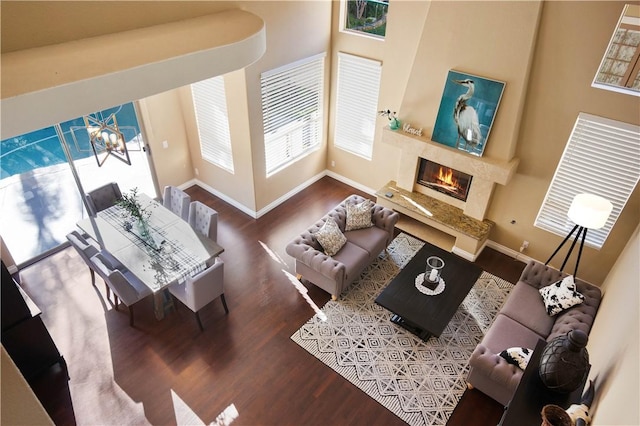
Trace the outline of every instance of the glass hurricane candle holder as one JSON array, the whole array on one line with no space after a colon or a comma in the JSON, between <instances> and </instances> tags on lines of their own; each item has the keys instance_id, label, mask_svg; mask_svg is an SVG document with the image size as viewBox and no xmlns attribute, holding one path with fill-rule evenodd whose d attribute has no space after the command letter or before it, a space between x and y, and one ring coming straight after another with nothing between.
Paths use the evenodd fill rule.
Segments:
<instances>
[{"instance_id":1,"label":"glass hurricane candle holder","mask_svg":"<svg viewBox=\"0 0 640 426\"><path fill-rule=\"evenodd\" d=\"M436 256L430 256L426 262L426 266L424 278L424 285L432 289L436 288L441 278L441 272L445 264L443 260Z\"/></svg>"}]
</instances>

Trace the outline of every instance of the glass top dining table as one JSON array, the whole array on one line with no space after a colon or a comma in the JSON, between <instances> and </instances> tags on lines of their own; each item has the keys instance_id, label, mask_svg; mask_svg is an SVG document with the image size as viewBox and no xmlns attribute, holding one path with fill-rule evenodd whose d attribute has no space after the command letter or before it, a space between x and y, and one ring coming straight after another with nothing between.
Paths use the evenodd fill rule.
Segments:
<instances>
[{"instance_id":1,"label":"glass top dining table","mask_svg":"<svg viewBox=\"0 0 640 426\"><path fill-rule=\"evenodd\" d=\"M90 216L77 223L78 227L98 241L103 247L155 293L159 292L173 283L185 281L187 277L192 276L205 269L214 262L214 258L224 251L221 246L209 238L194 231L188 223L161 204L144 194L137 194L138 199L143 207L151 212L148 222L151 239L142 237L136 230L136 225L122 208L116 205L99 212L96 217Z\"/></svg>"}]
</instances>

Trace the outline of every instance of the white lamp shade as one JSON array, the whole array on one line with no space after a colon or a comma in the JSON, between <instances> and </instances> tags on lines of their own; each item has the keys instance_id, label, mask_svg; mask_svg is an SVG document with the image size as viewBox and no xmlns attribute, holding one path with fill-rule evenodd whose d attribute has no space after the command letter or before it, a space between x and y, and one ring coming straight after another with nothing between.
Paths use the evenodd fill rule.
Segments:
<instances>
[{"instance_id":1,"label":"white lamp shade","mask_svg":"<svg viewBox=\"0 0 640 426\"><path fill-rule=\"evenodd\" d=\"M598 229L604 226L608 219L613 207L612 203L604 198L593 194L577 194L573 200L568 212L568 217L579 226L591 229Z\"/></svg>"}]
</instances>

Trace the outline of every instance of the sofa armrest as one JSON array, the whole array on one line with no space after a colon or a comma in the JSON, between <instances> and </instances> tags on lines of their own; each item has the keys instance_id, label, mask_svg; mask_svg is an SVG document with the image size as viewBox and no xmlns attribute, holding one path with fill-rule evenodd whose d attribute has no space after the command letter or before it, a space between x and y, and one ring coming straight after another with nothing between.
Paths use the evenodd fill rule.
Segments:
<instances>
[{"instance_id":1,"label":"sofa armrest","mask_svg":"<svg viewBox=\"0 0 640 426\"><path fill-rule=\"evenodd\" d=\"M309 239L313 238L310 233L305 232L286 246L286 252L295 259L323 275L338 282L343 282L346 275L346 266L342 263L327 255L314 247Z\"/></svg>"},{"instance_id":2,"label":"sofa armrest","mask_svg":"<svg viewBox=\"0 0 640 426\"><path fill-rule=\"evenodd\" d=\"M372 209L372 221L373 225L377 227L386 230L393 237L394 228L399 219L399 214L392 210L382 206L376 203Z\"/></svg>"},{"instance_id":3,"label":"sofa armrest","mask_svg":"<svg viewBox=\"0 0 640 426\"><path fill-rule=\"evenodd\" d=\"M523 370L509 363L502 357L498 354L495 354L481 343L476 346L471 356L469 363L471 370L468 379L469 383L502 404L506 405L517 388L523 374Z\"/></svg>"}]
</instances>

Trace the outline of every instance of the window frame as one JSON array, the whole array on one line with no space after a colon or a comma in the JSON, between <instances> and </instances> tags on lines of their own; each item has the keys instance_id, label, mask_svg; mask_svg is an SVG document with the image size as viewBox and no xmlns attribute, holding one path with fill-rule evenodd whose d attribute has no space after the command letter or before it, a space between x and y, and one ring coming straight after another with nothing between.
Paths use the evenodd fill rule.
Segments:
<instances>
[{"instance_id":1,"label":"window frame","mask_svg":"<svg viewBox=\"0 0 640 426\"><path fill-rule=\"evenodd\" d=\"M338 51L337 79L336 90L334 137L333 144L337 148L371 161L373 156L373 147L375 136L382 69L382 62ZM376 77L378 81L366 81L362 79L355 80L349 77L355 73ZM367 99L350 97L355 91L367 94ZM362 87L364 82L369 83L370 87ZM350 69L346 69L342 67L355 67Z\"/></svg>"},{"instance_id":2,"label":"window frame","mask_svg":"<svg viewBox=\"0 0 640 426\"><path fill-rule=\"evenodd\" d=\"M534 226L563 237L567 235L575 224L567 216L570 205L574 197L581 193L589 193L603 197L613 203L613 209L605 225L599 229L590 229L584 244L598 250L603 246L618 218L636 187L640 178L640 126L630 124L580 112L547 192L534 222Z\"/></svg>"},{"instance_id":3,"label":"window frame","mask_svg":"<svg viewBox=\"0 0 640 426\"><path fill-rule=\"evenodd\" d=\"M384 41L386 37L386 26L385 29L385 35L380 35L371 33L347 27L347 22L349 14L348 9L350 1L356 1L354 0L341 0L340 17L340 26L339 30L344 33L351 34L356 36L365 37L380 41ZM388 16L388 11L390 0L384 1L371 0L366 0L368 4L369 1L373 3L387 3L387 11L385 16ZM385 26L386 24L386 18L385 20Z\"/></svg>"},{"instance_id":4,"label":"window frame","mask_svg":"<svg viewBox=\"0 0 640 426\"><path fill-rule=\"evenodd\" d=\"M201 159L234 174L234 166L233 149L230 132L224 76L217 76L190 85L196 122L200 143Z\"/></svg>"},{"instance_id":5,"label":"window frame","mask_svg":"<svg viewBox=\"0 0 640 426\"><path fill-rule=\"evenodd\" d=\"M324 135L324 105L326 53L320 53L263 73L260 78L265 158L265 171L267 179L299 160L321 148ZM296 83L309 92L287 90L287 83L291 88ZM299 118L293 121L290 117L294 114L299 114Z\"/></svg>"}]
</instances>

